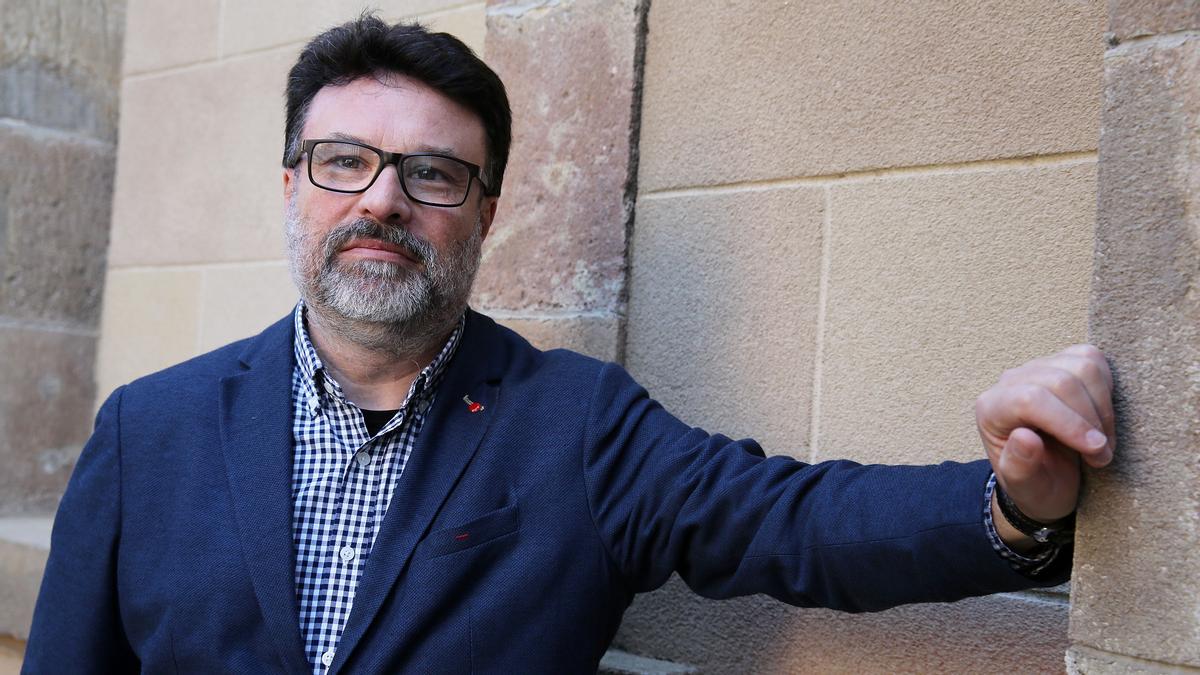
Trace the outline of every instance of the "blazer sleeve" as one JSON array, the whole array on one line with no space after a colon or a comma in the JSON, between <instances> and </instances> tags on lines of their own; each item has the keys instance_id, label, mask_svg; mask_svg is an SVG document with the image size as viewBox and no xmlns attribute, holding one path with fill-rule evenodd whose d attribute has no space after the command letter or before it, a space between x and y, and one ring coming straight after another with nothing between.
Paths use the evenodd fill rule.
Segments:
<instances>
[{"instance_id":1,"label":"blazer sleeve","mask_svg":"<svg viewBox=\"0 0 1200 675\"><path fill-rule=\"evenodd\" d=\"M54 521L50 553L36 606L22 673L102 673L137 672L138 663L123 630L118 604L117 569L121 514L120 408L123 388L114 392L100 409L92 436L82 451Z\"/></svg>"},{"instance_id":2,"label":"blazer sleeve","mask_svg":"<svg viewBox=\"0 0 1200 675\"><path fill-rule=\"evenodd\" d=\"M986 461L925 466L862 465L845 460L808 464L783 456L766 457L755 441L730 439L687 426L668 413L618 366L608 365L598 375L584 434L584 478L594 522L612 561L635 592L657 588L675 571L698 594L717 599L762 592L794 605L824 607L846 611L873 611L911 602L942 601L1062 582L1064 573L1035 581L1016 573L990 546L983 519L983 497L990 471Z\"/></svg>"}]
</instances>

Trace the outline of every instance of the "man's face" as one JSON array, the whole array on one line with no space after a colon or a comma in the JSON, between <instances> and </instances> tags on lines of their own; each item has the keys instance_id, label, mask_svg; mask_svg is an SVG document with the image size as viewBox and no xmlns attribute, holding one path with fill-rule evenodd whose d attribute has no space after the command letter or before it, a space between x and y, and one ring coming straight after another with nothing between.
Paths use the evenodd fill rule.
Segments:
<instances>
[{"instance_id":1,"label":"man's face","mask_svg":"<svg viewBox=\"0 0 1200 675\"><path fill-rule=\"evenodd\" d=\"M307 157L294 170L284 169L287 238L292 275L307 305L321 312L331 312L345 319L394 324L446 319L463 311L478 264L481 244L489 229L497 206L495 197L482 197L483 185L473 179L466 203L458 207L428 206L411 201L402 190L395 166L387 166L367 191L353 195L319 189L307 179ZM393 153L438 152L484 166L486 158L486 137L481 123L473 113L416 80L395 74L384 78L364 77L345 85L322 88L312 100L301 138L335 138L361 142Z\"/></svg>"}]
</instances>

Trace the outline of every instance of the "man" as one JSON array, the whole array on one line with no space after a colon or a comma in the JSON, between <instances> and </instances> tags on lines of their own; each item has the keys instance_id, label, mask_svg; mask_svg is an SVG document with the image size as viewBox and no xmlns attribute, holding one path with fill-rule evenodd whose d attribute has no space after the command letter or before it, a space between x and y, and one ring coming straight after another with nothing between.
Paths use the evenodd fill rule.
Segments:
<instances>
[{"instance_id":1,"label":"man","mask_svg":"<svg viewBox=\"0 0 1200 675\"><path fill-rule=\"evenodd\" d=\"M365 17L316 37L290 72L283 180L290 262L302 300L293 314L258 335L120 388L105 403L61 505L26 658L28 672L134 670L200 672L593 672L634 593L658 587L675 571L698 593L717 598L763 592L790 603L859 611L1058 583L1069 573L1071 520L1079 488L1079 460L1101 467L1112 459L1111 380L1102 354L1081 345L1010 371L977 401L979 429L990 461L925 467L804 464L686 426L653 402L619 367L562 351L542 352L467 307L468 292L497 207L509 143L510 112L500 80L456 39Z\"/></svg>"}]
</instances>

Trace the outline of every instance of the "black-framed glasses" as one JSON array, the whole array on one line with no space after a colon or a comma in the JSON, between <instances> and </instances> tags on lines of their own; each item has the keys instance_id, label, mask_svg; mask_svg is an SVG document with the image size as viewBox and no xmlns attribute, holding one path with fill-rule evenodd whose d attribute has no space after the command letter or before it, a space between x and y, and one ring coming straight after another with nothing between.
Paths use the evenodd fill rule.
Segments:
<instances>
[{"instance_id":1,"label":"black-framed glasses","mask_svg":"<svg viewBox=\"0 0 1200 675\"><path fill-rule=\"evenodd\" d=\"M481 176L481 166L454 157L435 153L392 153L361 143L335 139L310 139L302 142L302 152L308 154L308 176L312 184L323 189L343 193L361 193L370 188L386 166L395 164L403 192L414 202L432 206L447 207L461 206L467 199L473 179L478 179L486 194L488 189Z\"/></svg>"}]
</instances>

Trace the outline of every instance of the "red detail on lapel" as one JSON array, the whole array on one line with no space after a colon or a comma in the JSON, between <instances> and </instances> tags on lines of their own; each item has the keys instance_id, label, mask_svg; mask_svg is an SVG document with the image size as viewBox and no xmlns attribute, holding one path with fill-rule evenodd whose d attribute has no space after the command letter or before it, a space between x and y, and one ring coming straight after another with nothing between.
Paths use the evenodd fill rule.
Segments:
<instances>
[{"instance_id":1,"label":"red detail on lapel","mask_svg":"<svg viewBox=\"0 0 1200 675\"><path fill-rule=\"evenodd\" d=\"M472 401L468 395L464 395L462 400L467 404L468 408L467 408L470 413L477 413L483 410L484 406L477 402Z\"/></svg>"},{"instance_id":2,"label":"red detail on lapel","mask_svg":"<svg viewBox=\"0 0 1200 675\"><path fill-rule=\"evenodd\" d=\"M464 532L454 536L455 541L466 541L469 537L469 532Z\"/></svg>"}]
</instances>

